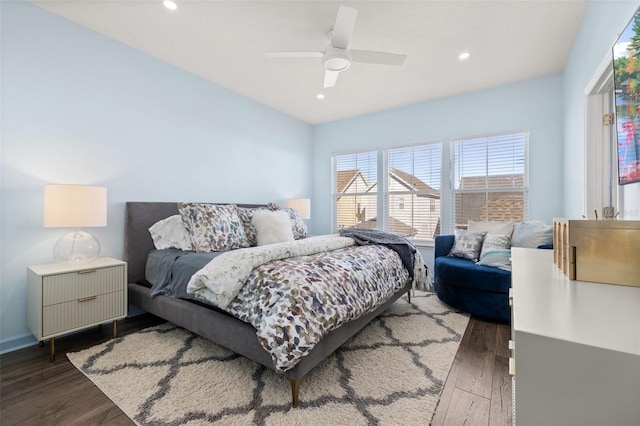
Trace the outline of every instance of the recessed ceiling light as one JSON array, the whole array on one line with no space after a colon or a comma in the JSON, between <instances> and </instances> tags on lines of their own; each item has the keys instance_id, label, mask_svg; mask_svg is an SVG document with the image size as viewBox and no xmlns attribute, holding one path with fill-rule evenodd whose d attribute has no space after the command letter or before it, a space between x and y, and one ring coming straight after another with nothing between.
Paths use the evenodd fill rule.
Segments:
<instances>
[{"instance_id":1,"label":"recessed ceiling light","mask_svg":"<svg viewBox=\"0 0 640 426\"><path fill-rule=\"evenodd\" d=\"M164 0L163 3L163 4L167 9L171 10L175 10L177 9L177 5L174 1L170 0Z\"/></svg>"},{"instance_id":2,"label":"recessed ceiling light","mask_svg":"<svg viewBox=\"0 0 640 426\"><path fill-rule=\"evenodd\" d=\"M324 94L323 93L319 93L318 95L317 93L317 99L321 100L325 98Z\"/></svg>"},{"instance_id":3,"label":"recessed ceiling light","mask_svg":"<svg viewBox=\"0 0 640 426\"><path fill-rule=\"evenodd\" d=\"M459 60L467 60L470 56L469 52L461 52L459 56Z\"/></svg>"}]
</instances>

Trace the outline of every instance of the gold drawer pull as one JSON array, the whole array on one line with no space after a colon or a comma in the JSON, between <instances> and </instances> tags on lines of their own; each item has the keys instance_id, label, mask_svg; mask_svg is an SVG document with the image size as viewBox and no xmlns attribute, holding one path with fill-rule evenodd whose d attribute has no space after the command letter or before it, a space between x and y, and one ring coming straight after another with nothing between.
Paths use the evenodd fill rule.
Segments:
<instances>
[{"instance_id":1,"label":"gold drawer pull","mask_svg":"<svg viewBox=\"0 0 640 426\"><path fill-rule=\"evenodd\" d=\"M97 299L97 296L95 295L93 296L91 296L78 299L78 303L83 302L89 301L92 300Z\"/></svg>"},{"instance_id":2,"label":"gold drawer pull","mask_svg":"<svg viewBox=\"0 0 640 426\"><path fill-rule=\"evenodd\" d=\"M78 274L86 274L93 273L97 272L97 269L89 269L91 270L86 270L78 271Z\"/></svg>"}]
</instances>

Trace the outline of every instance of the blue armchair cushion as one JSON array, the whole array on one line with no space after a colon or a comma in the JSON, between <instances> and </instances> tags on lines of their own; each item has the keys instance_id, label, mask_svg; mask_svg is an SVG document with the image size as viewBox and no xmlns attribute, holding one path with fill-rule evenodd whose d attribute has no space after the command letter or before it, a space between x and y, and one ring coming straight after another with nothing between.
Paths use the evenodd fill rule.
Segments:
<instances>
[{"instance_id":1,"label":"blue armchair cushion","mask_svg":"<svg viewBox=\"0 0 640 426\"><path fill-rule=\"evenodd\" d=\"M453 257L437 258L434 267L434 273L437 280L445 281L451 286L461 289L471 289L477 291L481 291L497 293L507 293L511 285L511 272L494 267L479 265L469 260Z\"/></svg>"}]
</instances>

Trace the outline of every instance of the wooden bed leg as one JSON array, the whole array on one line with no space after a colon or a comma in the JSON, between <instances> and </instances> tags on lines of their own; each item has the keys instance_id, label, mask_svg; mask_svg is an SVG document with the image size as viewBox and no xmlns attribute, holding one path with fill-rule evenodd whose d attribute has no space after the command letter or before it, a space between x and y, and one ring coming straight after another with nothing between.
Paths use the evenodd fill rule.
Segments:
<instances>
[{"instance_id":1,"label":"wooden bed leg","mask_svg":"<svg viewBox=\"0 0 640 426\"><path fill-rule=\"evenodd\" d=\"M304 377L301 378L296 380L287 376L287 380L289 381L291 385L292 395L292 406L293 408L297 408L298 404L298 399L300 384L304 378Z\"/></svg>"},{"instance_id":2,"label":"wooden bed leg","mask_svg":"<svg viewBox=\"0 0 640 426\"><path fill-rule=\"evenodd\" d=\"M409 303L411 303L411 295L412 289L411 289L407 292L408 302Z\"/></svg>"}]
</instances>

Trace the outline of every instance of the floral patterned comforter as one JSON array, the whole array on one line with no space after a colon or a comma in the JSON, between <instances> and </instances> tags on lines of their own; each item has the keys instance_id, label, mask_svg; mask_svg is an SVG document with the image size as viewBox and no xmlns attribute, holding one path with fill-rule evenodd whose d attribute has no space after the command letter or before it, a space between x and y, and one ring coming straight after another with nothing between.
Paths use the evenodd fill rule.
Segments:
<instances>
[{"instance_id":1,"label":"floral patterned comforter","mask_svg":"<svg viewBox=\"0 0 640 426\"><path fill-rule=\"evenodd\" d=\"M333 235L322 235L293 241L228 251L211 260L206 266L193 275L187 285L187 292L195 295L213 305L226 310L231 301L237 296L254 268L270 261L299 256L304 256L347 247L355 244L354 239Z\"/></svg>"},{"instance_id":2,"label":"floral patterned comforter","mask_svg":"<svg viewBox=\"0 0 640 426\"><path fill-rule=\"evenodd\" d=\"M347 321L358 318L376 309L407 283L409 276L398 255L393 251L381 245L354 246L346 240L354 241L349 238L332 236L340 243L328 243L328 237L309 237L325 239L310 245L348 245L344 247L307 255L282 256L282 248L272 247L268 249L280 253L275 260L267 261L252 268L235 297L223 308L238 318L255 326L261 344L271 355L277 370L284 371L291 369L328 333ZM416 278L425 278L425 273L422 259L418 251L414 262ZM201 284L207 291L196 293L201 299L203 294L216 294L211 289L215 284ZM209 267L208 279L216 280ZM244 259L256 257L245 253L241 255ZM226 279L233 274L225 272Z\"/></svg>"}]
</instances>

